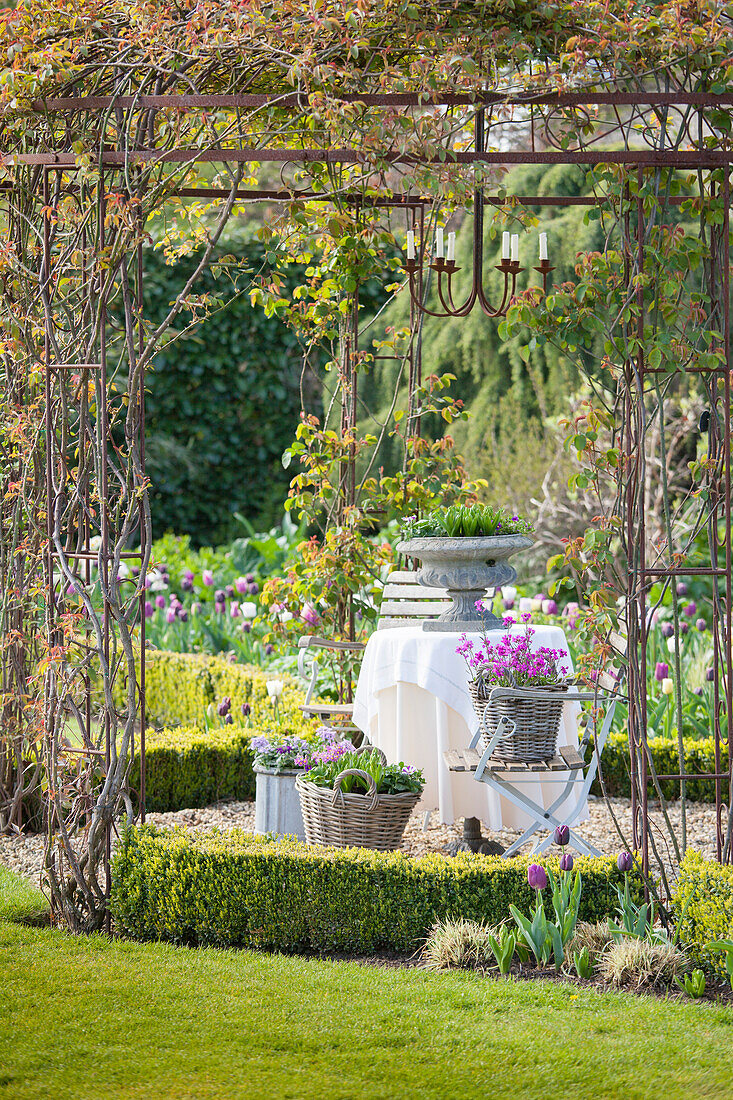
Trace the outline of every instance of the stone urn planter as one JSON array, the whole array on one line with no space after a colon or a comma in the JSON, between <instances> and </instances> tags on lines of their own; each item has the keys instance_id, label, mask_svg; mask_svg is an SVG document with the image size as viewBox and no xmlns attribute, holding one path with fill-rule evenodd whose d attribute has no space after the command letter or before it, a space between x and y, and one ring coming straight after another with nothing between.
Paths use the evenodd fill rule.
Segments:
<instances>
[{"instance_id":1,"label":"stone urn planter","mask_svg":"<svg viewBox=\"0 0 733 1100\"><path fill-rule=\"evenodd\" d=\"M279 836L292 835L303 841L305 834L299 796L295 786L295 780L301 771L297 769L279 771L255 765L256 783L255 830L257 834L275 833Z\"/></svg>"},{"instance_id":2,"label":"stone urn planter","mask_svg":"<svg viewBox=\"0 0 733 1100\"><path fill-rule=\"evenodd\" d=\"M423 629L431 631L477 631L482 628L495 629L501 628L501 620L488 610L484 611L483 619L475 607L476 601L484 597L487 589L513 583L517 576L517 570L508 563L508 558L532 545L533 539L521 534L510 534L475 537L417 537L400 542L396 548L399 552L418 559L422 562L417 581L425 586L446 588L453 602L440 617L423 623Z\"/></svg>"}]
</instances>

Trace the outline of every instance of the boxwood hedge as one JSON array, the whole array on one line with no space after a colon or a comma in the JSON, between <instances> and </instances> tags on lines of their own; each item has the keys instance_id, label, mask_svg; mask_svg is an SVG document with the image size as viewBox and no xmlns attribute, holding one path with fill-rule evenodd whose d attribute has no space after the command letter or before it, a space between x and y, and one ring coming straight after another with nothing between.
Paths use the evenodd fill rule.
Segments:
<instances>
[{"instance_id":1,"label":"boxwood hedge","mask_svg":"<svg viewBox=\"0 0 733 1100\"><path fill-rule=\"evenodd\" d=\"M715 802L715 789L713 781L693 778L695 774L716 771L714 738L696 739L689 738L684 740L686 772L692 777L687 780L687 795L690 800L704 802ZM608 739L601 760L601 767L608 795L631 798L629 749L627 733L612 733ZM679 773L679 754L676 741L668 738L658 737L649 739L649 747L657 773L661 775ZM665 798L672 800L679 798L679 781L663 780L660 785ZM597 778L591 792L599 795L603 792ZM650 781L649 793L652 798L656 796L655 788ZM723 797L727 798L727 784L724 783Z\"/></svg>"},{"instance_id":2,"label":"boxwood hedge","mask_svg":"<svg viewBox=\"0 0 733 1100\"><path fill-rule=\"evenodd\" d=\"M254 723L248 727L234 725L204 729L186 726L148 731L146 747L146 809L151 812L167 812L204 806L220 801L253 799L255 795L254 754L251 748L251 738L273 731L273 723ZM303 735L317 723L300 718L277 728L283 733ZM139 753L135 755L131 778L133 789L139 789Z\"/></svg>"},{"instance_id":3,"label":"boxwood hedge","mask_svg":"<svg viewBox=\"0 0 733 1100\"><path fill-rule=\"evenodd\" d=\"M726 973L722 956L707 950L707 944L711 941L733 938L733 867L704 859L698 851L688 851L680 866L673 899L675 910L679 917L679 938L697 961L725 977Z\"/></svg>"},{"instance_id":4,"label":"boxwood hedge","mask_svg":"<svg viewBox=\"0 0 733 1100\"><path fill-rule=\"evenodd\" d=\"M279 707L281 717L294 720L300 713L298 707L304 697L302 686L293 677L264 670L258 666L233 663L224 658L205 654L147 650L145 664L147 721L156 726L201 726L207 707L222 700L226 696L230 697L235 712L245 703L250 703L254 719L260 721L273 718L273 710L266 686L268 680L278 679L283 681L284 688ZM121 683L118 689L121 694L123 687Z\"/></svg>"},{"instance_id":5,"label":"boxwood hedge","mask_svg":"<svg viewBox=\"0 0 733 1100\"><path fill-rule=\"evenodd\" d=\"M368 850L310 847L288 838L282 841L253 837L238 830L195 834L180 830L158 830L148 825L126 830L113 861L112 912L117 930L138 939L202 945L262 947L281 950L314 949L347 951L357 953L390 950L410 952L419 947L437 918L462 917L496 923L508 918L510 902L527 912L534 899L527 882L527 858L503 859L467 853L453 858L435 854L420 858ZM615 885L623 880L613 859L583 857L576 861L584 876L580 918L595 921L611 913L616 903ZM640 879L632 879L639 894Z\"/></svg>"}]
</instances>

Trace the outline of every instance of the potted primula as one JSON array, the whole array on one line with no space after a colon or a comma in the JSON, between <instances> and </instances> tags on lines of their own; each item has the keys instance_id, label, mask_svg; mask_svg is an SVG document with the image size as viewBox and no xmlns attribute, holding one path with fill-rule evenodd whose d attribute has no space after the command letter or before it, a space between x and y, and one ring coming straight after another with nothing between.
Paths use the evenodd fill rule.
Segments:
<instances>
[{"instance_id":1,"label":"potted primula","mask_svg":"<svg viewBox=\"0 0 733 1100\"><path fill-rule=\"evenodd\" d=\"M439 618L423 623L424 629L449 631L478 630L482 621L475 604L485 596L487 589L513 583L517 576L516 569L506 561L512 555L531 546L533 527L529 521L517 515L510 516L503 510L480 504L456 505L438 509L421 518L410 518L403 523L401 531L403 539L397 546L398 551L422 561L417 580L423 585L447 589L453 603ZM490 612L484 612L485 624L494 629L500 627L501 621Z\"/></svg>"},{"instance_id":2,"label":"potted primula","mask_svg":"<svg viewBox=\"0 0 733 1100\"><path fill-rule=\"evenodd\" d=\"M327 754L296 777L296 788L299 793L307 843L343 847L364 847L386 851L400 847L407 822L424 788L422 771L403 763L388 765L381 750L373 747L364 748L330 759Z\"/></svg>"},{"instance_id":3,"label":"potted primula","mask_svg":"<svg viewBox=\"0 0 733 1100\"><path fill-rule=\"evenodd\" d=\"M503 760L536 761L548 759L556 754L558 732L565 694L573 680L568 676L567 651L543 646L533 649L532 640L535 631L528 625L531 615L522 615L525 631L512 633L509 628L506 633L492 641L485 632L478 644L464 635L456 651L466 660L469 671L469 688L477 715L482 720L481 735L482 747L487 748L504 716L513 723L513 731L500 738L491 755ZM532 697L508 696L494 690L503 688L532 690ZM516 625L513 617L505 617L502 624L506 629Z\"/></svg>"},{"instance_id":4,"label":"potted primula","mask_svg":"<svg viewBox=\"0 0 733 1100\"><path fill-rule=\"evenodd\" d=\"M339 731L322 725L311 740L284 732L252 737L251 746L255 753L253 765L256 779L255 831L260 834L294 835L301 840L305 839L299 796L295 787L296 777L314 764L319 763L322 757L337 759L354 748L352 742L341 737Z\"/></svg>"}]
</instances>

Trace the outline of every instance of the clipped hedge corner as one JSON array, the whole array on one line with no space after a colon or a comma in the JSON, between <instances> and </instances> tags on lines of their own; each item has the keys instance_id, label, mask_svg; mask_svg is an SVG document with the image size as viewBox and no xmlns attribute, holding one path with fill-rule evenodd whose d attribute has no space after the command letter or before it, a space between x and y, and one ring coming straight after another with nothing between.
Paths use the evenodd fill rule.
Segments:
<instances>
[{"instance_id":1,"label":"clipped hedge corner","mask_svg":"<svg viewBox=\"0 0 733 1100\"><path fill-rule=\"evenodd\" d=\"M220 801L254 799L256 782L253 767L254 752L251 747L251 738L271 733L274 727L271 723L253 723L247 727L233 725L203 729L193 726L176 727L160 730L148 729L146 737L146 809L150 812L167 812L210 805ZM298 720L279 727L284 733L304 735L315 723L299 715ZM135 754L130 781L134 790L139 790L139 753Z\"/></svg>"},{"instance_id":2,"label":"clipped hedge corner","mask_svg":"<svg viewBox=\"0 0 733 1100\"><path fill-rule=\"evenodd\" d=\"M508 860L466 853L453 858L436 854L416 859L401 853L380 853L367 850L310 847L294 840L274 841L245 834L240 830L192 834L180 829L160 831L149 825L126 830L113 861L112 911L117 930L139 939L226 947L243 946L285 950L318 949L365 953L379 949L411 952L421 945L437 918L460 917L496 923L507 918L510 902L528 912L534 894L527 884L527 857ZM624 881L613 859L584 857L575 861L584 876L580 918L594 922L611 913L617 901L614 886ZM641 879L636 879L637 892L641 893Z\"/></svg>"},{"instance_id":3,"label":"clipped hedge corner","mask_svg":"<svg viewBox=\"0 0 733 1100\"><path fill-rule=\"evenodd\" d=\"M706 946L710 941L733 938L733 867L719 864L711 860L705 860L698 851L688 851L681 864L673 898L673 902L679 921L679 938L696 960L721 976L727 977L722 956L707 950Z\"/></svg>"}]
</instances>

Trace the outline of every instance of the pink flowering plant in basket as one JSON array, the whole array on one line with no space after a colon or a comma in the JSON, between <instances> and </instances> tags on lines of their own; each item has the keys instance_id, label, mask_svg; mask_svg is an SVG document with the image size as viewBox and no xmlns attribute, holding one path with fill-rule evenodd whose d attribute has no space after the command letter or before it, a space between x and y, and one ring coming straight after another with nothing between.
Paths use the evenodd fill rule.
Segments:
<instances>
[{"instance_id":1,"label":"pink flowering plant in basket","mask_svg":"<svg viewBox=\"0 0 733 1100\"><path fill-rule=\"evenodd\" d=\"M509 615L501 621L506 632L494 643L485 629L478 644L463 634L456 651L464 658L468 667L471 680L486 686L522 687L533 688L556 685L568 681L568 667L562 662L568 658L568 651L542 646L532 650L532 641L535 631L530 625L531 614L523 614L520 621L525 625L522 633L511 633L510 629L517 621ZM483 601L477 601L477 609L483 610Z\"/></svg>"}]
</instances>

